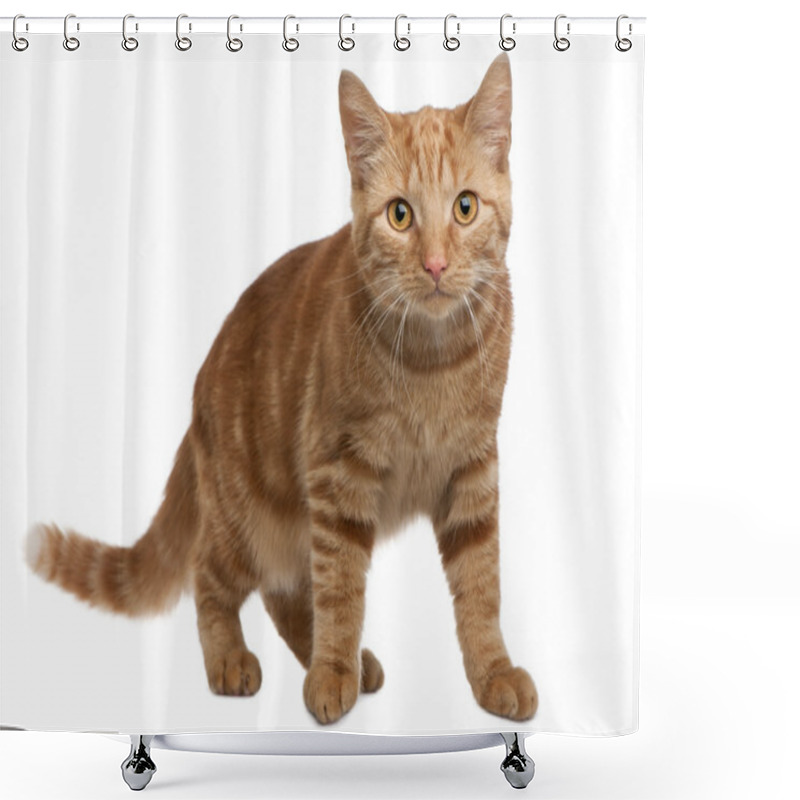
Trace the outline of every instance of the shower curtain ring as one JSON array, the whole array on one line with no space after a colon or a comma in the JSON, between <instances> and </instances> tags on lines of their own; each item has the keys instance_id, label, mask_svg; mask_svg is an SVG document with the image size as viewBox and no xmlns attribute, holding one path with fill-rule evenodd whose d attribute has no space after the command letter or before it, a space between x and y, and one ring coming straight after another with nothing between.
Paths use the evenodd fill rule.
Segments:
<instances>
[{"instance_id":1,"label":"shower curtain ring","mask_svg":"<svg viewBox=\"0 0 800 800\"><path fill-rule=\"evenodd\" d=\"M80 41L75 37L69 35L68 30L68 20L77 16L71 13L65 16L64 21L64 37L63 46L67 51L76 51L80 45ZM79 26L77 28L79 31Z\"/></svg>"},{"instance_id":2,"label":"shower curtain ring","mask_svg":"<svg viewBox=\"0 0 800 800\"><path fill-rule=\"evenodd\" d=\"M13 18L12 29L12 45L13 49L19 52L23 52L28 48L29 44L27 39L19 36L17 32L17 20L25 18L24 15L18 14Z\"/></svg>"},{"instance_id":3,"label":"shower curtain ring","mask_svg":"<svg viewBox=\"0 0 800 800\"><path fill-rule=\"evenodd\" d=\"M338 45L341 50L346 51L352 50L355 46L355 42L353 38L343 36L343 23L345 19L352 19L351 15L345 14L339 18L339 40ZM355 31L355 24L351 22L353 34Z\"/></svg>"},{"instance_id":4,"label":"shower curtain ring","mask_svg":"<svg viewBox=\"0 0 800 800\"><path fill-rule=\"evenodd\" d=\"M139 45L138 39L127 35L127 21L135 16L131 14L127 14L123 17L122 26L122 40L121 45L124 50L131 52L137 49Z\"/></svg>"},{"instance_id":5,"label":"shower curtain ring","mask_svg":"<svg viewBox=\"0 0 800 800\"><path fill-rule=\"evenodd\" d=\"M188 14L179 14L176 19L176 40L175 45L178 50L183 51L189 50L192 46L192 40L188 37L181 35L180 28L180 23L182 19L188 18ZM191 26L190 24L189 30L191 30Z\"/></svg>"},{"instance_id":6,"label":"shower curtain ring","mask_svg":"<svg viewBox=\"0 0 800 800\"><path fill-rule=\"evenodd\" d=\"M288 15L284 18L283 27L283 37L282 48L288 52L293 52L297 50L300 44L297 38L291 37L288 36L288 24L289 20L294 20L297 18L292 15ZM299 31L299 25L296 25L296 31Z\"/></svg>"},{"instance_id":7,"label":"shower curtain ring","mask_svg":"<svg viewBox=\"0 0 800 800\"><path fill-rule=\"evenodd\" d=\"M504 29L505 20L513 18L511 14L503 14L500 20L500 41L499 45L502 50L507 51L513 50L516 45L515 39L509 36L505 36ZM516 24L512 21L512 33L516 33Z\"/></svg>"},{"instance_id":8,"label":"shower curtain ring","mask_svg":"<svg viewBox=\"0 0 800 800\"><path fill-rule=\"evenodd\" d=\"M400 37L399 32L399 21L402 19L407 19L407 15L401 14L395 18L394 34L395 36L394 47L399 51L404 51L409 49L411 45L410 39L406 37ZM410 23L407 23L407 31L410 35Z\"/></svg>"},{"instance_id":9,"label":"shower curtain ring","mask_svg":"<svg viewBox=\"0 0 800 800\"><path fill-rule=\"evenodd\" d=\"M559 28L559 20L568 18L565 14L560 14L555 17L554 26L554 34L555 40L553 44L554 48L560 52L563 52L569 49L571 43L569 39L563 36L559 36L558 26ZM567 21L566 30L568 36L570 32L570 23Z\"/></svg>"},{"instance_id":10,"label":"shower curtain ring","mask_svg":"<svg viewBox=\"0 0 800 800\"><path fill-rule=\"evenodd\" d=\"M460 46L460 40L455 36L450 36L448 32L449 19L457 19L456 14L449 14L445 17L444 24L444 38L443 47L449 51L456 51ZM456 21L456 34L460 34L460 22Z\"/></svg>"},{"instance_id":11,"label":"shower curtain ring","mask_svg":"<svg viewBox=\"0 0 800 800\"><path fill-rule=\"evenodd\" d=\"M239 15L230 15L227 21L227 37L226 48L231 52L237 52L241 50L243 46L242 40L238 38L232 38L231 33L231 24L234 19L239 19ZM240 32L242 29L240 25Z\"/></svg>"},{"instance_id":12,"label":"shower curtain ring","mask_svg":"<svg viewBox=\"0 0 800 800\"><path fill-rule=\"evenodd\" d=\"M615 46L618 51L622 52L626 52L630 50L632 46L631 40L627 38L621 38L620 33L620 24L623 19L629 19L628 15L620 15L616 21L616 39ZM632 27L629 22L628 29L628 34L632 33Z\"/></svg>"}]
</instances>

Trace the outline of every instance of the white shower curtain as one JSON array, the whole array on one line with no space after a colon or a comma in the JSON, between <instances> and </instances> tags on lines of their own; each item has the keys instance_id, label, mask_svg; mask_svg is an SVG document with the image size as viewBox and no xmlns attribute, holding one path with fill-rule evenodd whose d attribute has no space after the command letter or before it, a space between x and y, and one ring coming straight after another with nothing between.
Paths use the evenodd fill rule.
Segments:
<instances>
[{"instance_id":1,"label":"white shower curtain","mask_svg":"<svg viewBox=\"0 0 800 800\"><path fill-rule=\"evenodd\" d=\"M0 50L2 106L0 169L1 234L0 513L0 723L29 729L140 732L317 729L303 702L304 670L281 640L256 594L241 610L245 637L262 664L264 683L254 698L226 698L209 692L191 596L165 615L131 620L89 607L33 574L25 562L26 531L37 522L54 522L110 544L132 545L150 525L190 416L193 381L223 321L242 292L262 270L294 246L330 235L350 220L350 184L336 89L342 68L352 70L389 112L455 106L471 98L499 50L497 34L462 35L460 48L448 53L439 34L416 35L405 53L394 48L392 33L360 33L350 53L337 48L337 34L301 36L295 53L283 50L280 35L246 36L240 53L225 49L224 21L219 33L194 36L191 49L180 53L172 33L140 33L138 49L126 53L118 33L85 33L74 53L65 50L61 34L29 34L28 50L17 52L3 33ZM512 661L531 672L541 703L534 719L514 724L478 707L464 673L450 598L430 522L421 518L375 550L368 578L363 643L380 656L387 678L379 693L362 697L333 729L391 735L520 730L595 735L623 734L637 728L638 655L639 397L643 37L635 35L629 52L617 50L613 26L601 34L573 35L568 51L556 51L552 35L519 35L510 57L513 91L511 166L514 217L507 255L515 308L512 351L499 430L501 624Z\"/></svg>"}]
</instances>

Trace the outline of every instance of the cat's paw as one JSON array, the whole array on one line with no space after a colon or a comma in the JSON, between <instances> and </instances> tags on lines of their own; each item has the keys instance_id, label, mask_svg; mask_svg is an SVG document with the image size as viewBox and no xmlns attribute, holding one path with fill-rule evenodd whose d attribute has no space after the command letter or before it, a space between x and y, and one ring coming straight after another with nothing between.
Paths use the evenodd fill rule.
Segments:
<instances>
[{"instance_id":1,"label":"cat's paw","mask_svg":"<svg viewBox=\"0 0 800 800\"><path fill-rule=\"evenodd\" d=\"M529 719L533 717L538 707L538 695L534 684L528 673L522 667L509 667L504 670L490 676L485 682L477 696L481 706L488 711L496 715L520 721Z\"/></svg>"},{"instance_id":2,"label":"cat's paw","mask_svg":"<svg viewBox=\"0 0 800 800\"><path fill-rule=\"evenodd\" d=\"M384 671L379 661L369 648L364 648L361 652L361 690L366 693L372 693L377 691L383 686L384 680Z\"/></svg>"},{"instance_id":3,"label":"cat's paw","mask_svg":"<svg viewBox=\"0 0 800 800\"><path fill-rule=\"evenodd\" d=\"M243 648L238 648L228 652L207 665L208 682L211 689L215 694L234 696L252 696L261 688L262 675L259 662L254 654Z\"/></svg>"},{"instance_id":4,"label":"cat's paw","mask_svg":"<svg viewBox=\"0 0 800 800\"><path fill-rule=\"evenodd\" d=\"M312 664L306 676L304 684L304 699L307 707L320 723L327 724L338 720L353 707L358 696L359 684L359 676L357 672L324 664Z\"/></svg>"}]
</instances>

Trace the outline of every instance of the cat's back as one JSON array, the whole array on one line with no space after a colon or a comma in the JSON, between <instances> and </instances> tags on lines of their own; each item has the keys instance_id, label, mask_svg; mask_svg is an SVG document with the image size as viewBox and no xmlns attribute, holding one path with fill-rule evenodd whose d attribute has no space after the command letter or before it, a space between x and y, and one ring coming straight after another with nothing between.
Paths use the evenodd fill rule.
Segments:
<instances>
[{"instance_id":1,"label":"cat's back","mask_svg":"<svg viewBox=\"0 0 800 800\"><path fill-rule=\"evenodd\" d=\"M333 234L321 239L303 244L287 252L260 274L241 296L226 323L248 329L258 325L261 329L272 320L292 319L300 324L312 316L318 321L326 300L325 284L337 270L337 266L352 251L351 236L351 225L348 223Z\"/></svg>"},{"instance_id":2,"label":"cat's back","mask_svg":"<svg viewBox=\"0 0 800 800\"><path fill-rule=\"evenodd\" d=\"M223 324L204 365L204 371L211 365L218 366L224 361L235 367L238 359L249 361L263 352L265 344L280 344L284 353L295 344L308 339L309 329L324 323L327 293L326 284L352 248L350 228L349 223L330 236L300 245L286 253L262 272L242 294Z\"/></svg>"},{"instance_id":3,"label":"cat's back","mask_svg":"<svg viewBox=\"0 0 800 800\"><path fill-rule=\"evenodd\" d=\"M223 324L197 376L194 394L194 420L211 447L213 438L233 432L236 439L243 437L241 425L230 431L225 430L233 421L258 416L264 424L271 418L277 426L286 425L300 401L304 380L298 378L305 373L317 343L331 325L335 310L330 302L340 274L352 271L351 225L347 224L330 236L301 245L286 253L261 273L243 293Z\"/></svg>"}]
</instances>

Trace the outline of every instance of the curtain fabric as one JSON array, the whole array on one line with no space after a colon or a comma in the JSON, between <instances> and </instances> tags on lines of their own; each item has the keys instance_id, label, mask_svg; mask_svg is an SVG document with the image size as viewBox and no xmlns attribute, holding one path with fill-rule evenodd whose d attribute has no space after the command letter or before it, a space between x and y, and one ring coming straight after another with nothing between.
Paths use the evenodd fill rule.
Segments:
<instances>
[{"instance_id":1,"label":"curtain fabric","mask_svg":"<svg viewBox=\"0 0 800 800\"><path fill-rule=\"evenodd\" d=\"M336 90L342 68L353 71L388 112L455 106L473 97L498 51L497 36L465 36L458 51L445 52L440 37L418 36L408 52L396 52L391 35L362 34L351 53L337 49L335 36L306 36L297 52L284 52L275 36L252 37L238 54L225 49L225 35L197 36L189 51L178 52L171 34L148 34L134 53L122 50L119 35L87 34L76 52L66 52L60 36L42 34L22 54L1 42L1 273L0 502L0 723L29 729L152 732L304 730L319 727L303 703L304 670L279 636L256 593L241 609L245 638L263 666L263 686L253 698L226 698L209 692L190 593L165 615L132 619L91 608L34 575L25 562L26 531L37 522L54 522L110 544L131 545L144 533L158 507L176 450L190 422L193 381L225 317L257 274L290 249L333 233L351 219L350 184ZM520 730L591 735L621 734L637 728L640 351L642 37L627 53L617 51L613 35L576 36L563 54L544 36L520 37L510 56L513 91L511 166L513 218L507 254L515 310L511 357L499 426L501 626L512 661L528 670L539 688L539 708L533 720L513 724L480 708L465 677L450 597L430 521L421 517L374 551L368 578L362 643L380 656L387 679L378 693L363 696L333 729L362 733L419 734Z\"/></svg>"}]
</instances>

